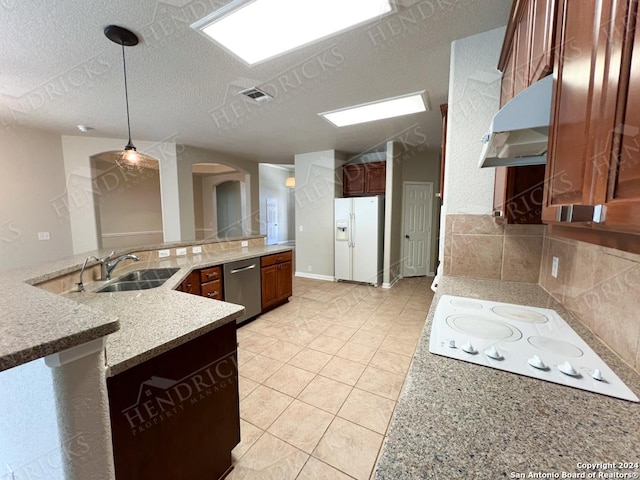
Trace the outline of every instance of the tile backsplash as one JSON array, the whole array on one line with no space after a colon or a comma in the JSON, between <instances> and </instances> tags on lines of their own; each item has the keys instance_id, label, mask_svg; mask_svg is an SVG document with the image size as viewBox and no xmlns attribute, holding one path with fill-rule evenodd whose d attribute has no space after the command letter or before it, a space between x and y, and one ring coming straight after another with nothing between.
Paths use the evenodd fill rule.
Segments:
<instances>
[{"instance_id":1,"label":"tile backsplash","mask_svg":"<svg viewBox=\"0 0 640 480\"><path fill-rule=\"evenodd\" d=\"M583 242L545 235L544 240L539 284L569 310L629 364L640 372L640 256ZM552 277L552 267L553 257L558 257L558 268L557 277Z\"/></svg>"},{"instance_id":2,"label":"tile backsplash","mask_svg":"<svg viewBox=\"0 0 640 480\"><path fill-rule=\"evenodd\" d=\"M447 275L483 278L520 282L538 282L545 227L541 225L504 225L499 223L490 215L451 214L446 216L445 229L444 273Z\"/></svg>"}]
</instances>

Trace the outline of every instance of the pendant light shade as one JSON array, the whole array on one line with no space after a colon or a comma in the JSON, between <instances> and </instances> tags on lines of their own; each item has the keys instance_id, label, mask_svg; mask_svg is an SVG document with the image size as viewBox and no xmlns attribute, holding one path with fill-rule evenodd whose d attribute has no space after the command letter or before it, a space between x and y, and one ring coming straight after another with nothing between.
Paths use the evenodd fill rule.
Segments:
<instances>
[{"instance_id":1,"label":"pendant light shade","mask_svg":"<svg viewBox=\"0 0 640 480\"><path fill-rule=\"evenodd\" d=\"M119 26L113 25L108 25L104 30L105 36L114 43L121 45L122 52L126 110L127 116L128 142L124 149L116 155L116 163L122 170L134 172L141 172L144 168L146 164L145 157L137 151L131 140L130 120L128 94L127 78L125 54L125 46L133 46L137 45L139 41L137 36L129 30Z\"/></svg>"}]
</instances>

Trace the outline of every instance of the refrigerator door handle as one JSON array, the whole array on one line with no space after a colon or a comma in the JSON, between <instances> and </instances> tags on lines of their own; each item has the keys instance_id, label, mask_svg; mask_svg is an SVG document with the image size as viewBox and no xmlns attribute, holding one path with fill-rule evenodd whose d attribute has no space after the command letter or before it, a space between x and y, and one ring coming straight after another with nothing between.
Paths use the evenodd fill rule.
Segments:
<instances>
[{"instance_id":1,"label":"refrigerator door handle","mask_svg":"<svg viewBox=\"0 0 640 480\"><path fill-rule=\"evenodd\" d=\"M352 215L351 235L351 246L354 247L355 247L355 223L356 225L355 218L356 214L354 212Z\"/></svg>"},{"instance_id":2,"label":"refrigerator door handle","mask_svg":"<svg viewBox=\"0 0 640 480\"><path fill-rule=\"evenodd\" d=\"M353 232L352 234L353 226L353 213L349 213L349 234L348 245L349 247L353 247Z\"/></svg>"}]
</instances>

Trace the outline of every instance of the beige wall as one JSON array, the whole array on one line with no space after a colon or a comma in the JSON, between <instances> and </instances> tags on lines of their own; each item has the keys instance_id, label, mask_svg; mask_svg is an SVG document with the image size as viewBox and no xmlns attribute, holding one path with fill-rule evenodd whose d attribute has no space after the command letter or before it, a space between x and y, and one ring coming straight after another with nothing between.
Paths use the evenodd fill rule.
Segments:
<instances>
[{"instance_id":1,"label":"beige wall","mask_svg":"<svg viewBox=\"0 0 640 480\"><path fill-rule=\"evenodd\" d=\"M72 254L72 241L70 224L66 207L66 181L61 140L59 135L33 129L13 127L0 131L0 271L52 260ZM50 241L38 241L38 232L50 232Z\"/></svg>"},{"instance_id":2,"label":"beige wall","mask_svg":"<svg viewBox=\"0 0 640 480\"><path fill-rule=\"evenodd\" d=\"M115 164L103 161L95 161L95 166L101 173L95 178L99 188L95 191L100 192L95 198L98 214L99 230L101 234L102 247L117 249L123 247L163 243L162 216L159 171L151 167L136 175L128 174L119 169Z\"/></svg>"},{"instance_id":3,"label":"beige wall","mask_svg":"<svg viewBox=\"0 0 640 480\"><path fill-rule=\"evenodd\" d=\"M260 164L259 168L260 176L260 233L266 235L267 231L266 226L266 199L277 199L278 214L277 242L281 243L294 240L295 236L293 220L294 216L294 190L285 186L286 179L294 175L294 172L292 168L281 167L276 165Z\"/></svg>"},{"instance_id":4,"label":"beige wall","mask_svg":"<svg viewBox=\"0 0 640 480\"><path fill-rule=\"evenodd\" d=\"M491 215L447 215L445 223L444 268L445 275L462 276L520 282L538 282L545 226L541 225L504 225L497 223Z\"/></svg>"},{"instance_id":5,"label":"beige wall","mask_svg":"<svg viewBox=\"0 0 640 480\"><path fill-rule=\"evenodd\" d=\"M640 372L640 256L608 248L577 241L550 236L545 236L539 284L585 324L631 366ZM551 274L552 261L554 256L559 258L558 277L554 278Z\"/></svg>"},{"instance_id":6,"label":"beige wall","mask_svg":"<svg viewBox=\"0 0 640 480\"><path fill-rule=\"evenodd\" d=\"M402 216L403 186L402 181L403 163L395 161L397 151L399 153L400 145L394 142L387 142L386 163L385 213L384 238L383 286L389 288L400 279L402 262Z\"/></svg>"}]
</instances>

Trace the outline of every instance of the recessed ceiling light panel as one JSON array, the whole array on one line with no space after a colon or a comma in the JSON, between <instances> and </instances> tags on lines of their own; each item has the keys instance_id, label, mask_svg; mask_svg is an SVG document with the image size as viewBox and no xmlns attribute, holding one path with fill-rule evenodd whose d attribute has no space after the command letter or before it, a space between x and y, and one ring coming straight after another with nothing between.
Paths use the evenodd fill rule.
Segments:
<instances>
[{"instance_id":1,"label":"recessed ceiling light panel","mask_svg":"<svg viewBox=\"0 0 640 480\"><path fill-rule=\"evenodd\" d=\"M423 95L425 91L421 91L405 95L354 106L332 111L320 113L320 115L336 126L340 127L395 117L415 113L423 112L427 110Z\"/></svg>"},{"instance_id":2,"label":"recessed ceiling light panel","mask_svg":"<svg viewBox=\"0 0 640 480\"><path fill-rule=\"evenodd\" d=\"M235 0L191 25L250 65L258 63L276 56L343 31L386 14L393 10L389 0Z\"/></svg>"}]
</instances>

